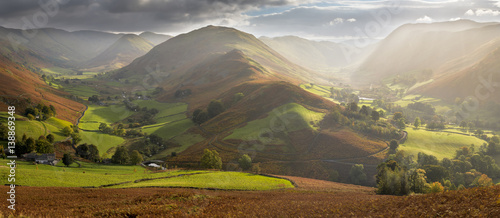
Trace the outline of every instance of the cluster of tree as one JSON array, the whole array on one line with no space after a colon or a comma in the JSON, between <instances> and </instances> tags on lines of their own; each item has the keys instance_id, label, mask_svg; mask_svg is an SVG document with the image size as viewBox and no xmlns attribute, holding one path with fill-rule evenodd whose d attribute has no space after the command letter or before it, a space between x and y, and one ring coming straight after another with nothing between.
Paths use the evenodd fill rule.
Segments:
<instances>
[{"instance_id":1,"label":"cluster of tree","mask_svg":"<svg viewBox=\"0 0 500 218\"><path fill-rule=\"evenodd\" d=\"M116 150L114 155L112 156L111 161L116 164L120 164L124 165L129 164L135 165L141 163L143 160L143 156L136 150L134 150L130 152L126 147L122 146L121 146L116 149Z\"/></svg>"},{"instance_id":2,"label":"cluster of tree","mask_svg":"<svg viewBox=\"0 0 500 218\"><path fill-rule=\"evenodd\" d=\"M359 96L353 93L354 92L353 90L348 88L342 89L338 89L330 88L330 97L341 102L352 102L359 103Z\"/></svg>"},{"instance_id":3,"label":"cluster of tree","mask_svg":"<svg viewBox=\"0 0 500 218\"><path fill-rule=\"evenodd\" d=\"M62 134L66 136L70 136L72 140L73 145L76 145L82 140L80 135L79 134L79 129L77 126L71 125L70 127L66 126L66 127L62 129Z\"/></svg>"},{"instance_id":4,"label":"cluster of tree","mask_svg":"<svg viewBox=\"0 0 500 218\"><path fill-rule=\"evenodd\" d=\"M16 150L15 148L16 155L20 157L24 154L33 152L40 153L54 153L54 147L52 143L54 142L54 136L51 134L47 135L47 137L43 136L43 135L39 137L39 138L35 140L35 139L31 137L27 137L24 133L22 138L16 140Z\"/></svg>"},{"instance_id":5,"label":"cluster of tree","mask_svg":"<svg viewBox=\"0 0 500 218\"><path fill-rule=\"evenodd\" d=\"M40 103L35 107L30 107L26 108L24 115L29 119L32 120L36 118L36 119L41 120L45 120L56 115L56 111L53 105L48 106L43 104L44 103Z\"/></svg>"},{"instance_id":6,"label":"cluster of tree","mask_svg":"<svg viewBox=\"0 0 500 218\"><path fill-rule=\"evenodd\" d=\"M500 140L499 136L494 136L490 138L489 141L487 145L485 144L481 147L481 151L489 155L496 155L500 154Z\"/></svg>"},{"instance_id":7,"label":"cluster of tree","mask_svg":"<svg viewBox=\"0 0 500 218\"><path fill-rule=\"evenodd\" d=\"M352 166L349 173L349 180L352 184L361 185L366 183L367 179L367 177L364 171L364 165L362 164L356 164Z\"/></svg>"},{"instance_id":8,"label":"cluster of tree","mask_svg":"<svg viewBox=\"0 0 500 218\"><path fill-rule=\"evenodd\" d=\"M443 158L440 162L435 156L419 153L416 162L413 160L414 156L408 155L401 151L391 155L388 159L377 167L378 172L376 176L378 192L379 194L406 195L412 193L427 193L446 190L453 190L471 187L486 186L492 186L492 178L500 178L500 168L494 162L493 158L481 152L474 152L473 146L469 147L464 147L460 148L453 159Z\"/></svg>"},{"instance_id":9,"label":"cluster of tree","mask_svg":"<svg viewBox=\"0 0 500 218\"><path fill-rule=\"evenodd\" d=\"M409 87L413 86L414 85L418 82L423 82L428 80L432 78L433 72L432 70L428 69L421 71L417 73L418 72L408 74L398 75L393 79L393 84L403 84Z\"/></svg>"},{"instance_id":10,"label":"cluster of tree","mask_svg":"<svg viewBox=\"0 0 500 218\"><path fill-rule=\"evenodd\" d=\"M424 113L431 115L434 115L435 113L435 108L430 104L429 103L415 102L416 103L411 103L407 105L407 108L423 112Z\"/></svg>"},{"instance_id":11,"label":"cluster of tree","mask_svg":"<svg viewBox=\"0 0 500 218\"><path fill-rule=\"evenodd\" d=\"M92 103L97 104L101 102L101 98L100 100L98 95L94 95L90 97L89 96L88 101Z\"/></svg>"},{"instance_id":12,"label":"cluster of tree","mask_svg":"<svg viewBox=\"0 0 500 218\"><path fill-rule=\"evenodd\" d=\"M349 126L353 129L358 131L372 136L389 140L394 139L399 137L399 132L394 126L389 123L385 121L380 120L380 118L385 116L384 110L375 110L368 106L363 105L360 109L355 102L352 102L347 105L346 109L341 112L341 108L336 108L330 113L329 113L325 119L330 119L339 124Z\"/></svg>"},{"instance_id":13,"label":"cluster of tree","mask_svg":"<svg viewBox=\"0 0 500 218\"><path fill-rule=\"evenodd\" d=\"M438 122L432 121L428 123L427 122L426 128L430 130L436 130L436 129L440 130L445 129L445 124L442 122Z\"/></svg>"},{"instance_id":14,"label":"cluster of tree","mask_svg":"<svg viewBox=\"0 0 500 218\"><path fill-rule=\"evenodd\" d=\"M137 141L130 146L130 149L134 149L139 151L139 152L145 156L150 157L172 146L174 146L173 144L165 140L159 136L155 134L151 134Z\"/></svg>"},{"instance_id":15,"label":"cluster of tree","mask_svg":"<svg viewBox=\"0 0 500 218\"><path fill-rule=\"evenodd\" d=\"M180 98L188 96L192 94L192 93L191 89L187 89L183 90L180 89L176 91L174 95L176 98Z\"/></svg>"},{"instance_id":16,"label":"cluster of tree","mask_svg":"<svg viewBox=\"0 0 500 218\"><path fill-rule=\"evenodd\" d=\"M200 162L200 166L203 168L210 169L221 169L222 167L222 160L219 155L219 153L215 150L213 150L205 149L202 157Z\"/></svg>"},{"instance_id":17,"label":"cluster of tree","mask_svg":"<svg viewBox=\"0 0 500 218\"><path fill-rule=\"evenodd\" d=\"M133 111L138 112L128 118L127 121L132 124L133 127L148 125L154 124L157 122L153 119L159 112L159 110L155 108L148 109L147 107L143 107L141 108L138 106L130 106L134 104L130 104L126 107Z\"/></svg>"},{"instance_id":18,"label":"cluster of tree","mask_svg":"<svg viewBox=\"0 0 500 218\"><path fill-rule=\"evenodd\" d=\"M95 162L99 162L101 161L101 157L99 156L99 152L98 147L92 144L89 145L85 143L86 144L82 144L77 147L76 148L76 155L77 155L85 159Z\"/></svg>"},{"instance_id":19,"label":"cluster of tree","mask_svg":"<svg viewBox=\"0 0 500 218\"><path fill-rule=\"evenodd\" d=\"M120 123L113 128L107 124L105 123L100 123L99 127L99 131L100 131L106 134L110 134L120 136L131 136L136 134L130 131L133 131L131 130L125 130L124 125L125 124Z\"/></svg>"},{"instance_id":20,"label":"cluster of tree","mask_svg":"<svg viewBox=\"0 0 500 218\"><path fill-rule=\"evenodd\" d=\"M214 117L225 111L225 107L224 106L220 100L212 100L209 104L206 110L198 109L196 109L193 113L192 119L194 123L201 124Z\"/></svg>"}]
</instances>

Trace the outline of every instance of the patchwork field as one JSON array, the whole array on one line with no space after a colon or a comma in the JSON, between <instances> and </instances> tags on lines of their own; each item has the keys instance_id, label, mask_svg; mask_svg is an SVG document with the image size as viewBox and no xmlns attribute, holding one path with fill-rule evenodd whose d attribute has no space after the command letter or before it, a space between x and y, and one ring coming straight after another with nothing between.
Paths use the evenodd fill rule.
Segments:
<instances>
[{"instance_id":1,"label":"patchwork field","mask_svg":"<svg viewBox=\"0 0 500 218\"><path fill-rule=\"evenodd\" d=\"M469 136L446 132L434 131L430 131L423 129L416 130L411 128L407 128L408 136L407 141L403 144L401 144L399 149L404 150L407 152L416 156L420 152L433 155L440 159L445 158L453 158L457 149L463 146L469 146L473 143L477 148L484 143L486 143L485 141L473 136Z\"/></svg>"},{"instance_id":2,"label":"patchwork field","mask_svg":"<svg viewBox=\"0 0 500 218\"><path fill-rule=\"evenodd\" d=\"M100 123L111 124L124 119L128 117L134 113L126 108L124 105L117 105L103 106L89 105L87 110L84 115L80 121L79 128L86 130L98 130Z\"/></svg>"},{"instance_id":3,"label":"patchwork field","mask_svg":"<svg viewBox=\"0 0 500 218\"><path fill-rule=\"evenodd\" d=\"M71 123L54 117L50 118L45 121L40 121L34 120L30 121L26 118L15 114L16 120L16 137L21 138L25 133L27 137L32 137L35 139L42 135L47 136L45 135L52 134L55 136L55 141L59 141L67 138L59 131L63 128L71 125ZM5 112L0 112L0 122L5 124L8 116L10 116Z\"/></svg>"},{"instance_id":4,"label":"patchwork field","mask_svg":"<svg viewBox=\"0 0 500 218\"><path fill-rule=\"evenodd\" d=\"M105 154L107 154L109 159L114 153L109 150L125 142L125 140L121 137L113 135L105 134L100 132L80 131L80 135L82 139L82 140L79 144L87 143L88 144L92 144L96 145L99 150L100 155L101 157Z\"/></svg>"}]
</instances>

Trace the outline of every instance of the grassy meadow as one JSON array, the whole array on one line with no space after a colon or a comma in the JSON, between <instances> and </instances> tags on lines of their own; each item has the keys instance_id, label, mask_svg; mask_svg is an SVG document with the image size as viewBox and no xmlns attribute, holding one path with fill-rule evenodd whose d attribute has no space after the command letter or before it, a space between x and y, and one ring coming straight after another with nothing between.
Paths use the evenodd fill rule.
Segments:
<instances>
[{"instance_id":1,"label":"grassy meadow","mask_svg":"<svg viewBox=\"0 0 500 218\"><path fill-rule=\"evenodd\" d=\"M250 190L266 190L286 188L293 188L293 185L287 180L237 172L208 171L192 170L171 170L155 172L145 169L139 166L105 165L101 165L93 163L80 162L82 166L77 168L75 163L69 167L63 167L62 162L56 166L52 166L40 164L36 165L29 162L17 161L16 178L16 185L27 186L50 187L73 187L98 186L131 181L133 182L117 186L110 186L114 188L139 187L154 186L180 186L185 187L208 188ZM6 164L8 160L0 159L0 179L7 182L8 169ZM134 183L135 180L177 176L181 174L185 175L166 179L150 180Z\"/></svg>"},{"instance_id":2,"label":"grassy meadow","mask_svg":"<svg viewBox=\"0 0 500 218\"><path fill-rule=\"evenodd\" d=\"M468 136L454 133L437 131L430 131L423 129L419 129L407 128L406 130L408 133L408 138L406 142L400 145L400 150L403 150L410 154L416 155L420 152L436 156L438 159L447 158L453 158L457 149L464 146L469 146L473 143L478 149L483 143L487 143L485 141L473 136Z\"/></svg>"}]
</instances>

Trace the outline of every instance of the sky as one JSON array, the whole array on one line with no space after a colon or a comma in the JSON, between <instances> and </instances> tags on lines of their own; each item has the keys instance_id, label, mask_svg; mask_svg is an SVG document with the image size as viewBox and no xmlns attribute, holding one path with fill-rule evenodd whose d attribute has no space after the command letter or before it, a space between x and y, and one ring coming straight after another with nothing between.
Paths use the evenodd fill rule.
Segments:
<instances>
[{"instance_id":1,"label":"sky","mask_svg":"<svg viewBox=\"0 0 500 218\"><path fill-rule=\"evenodd\" d=\"M433 0L384 1L380 0L342 0L338 1L298 0L0 0L0 26L23 29L52 27L70 31L83 30L93 30L113 32L138 33L146 31L175 35L210 25L233 27L255 35L272 37L293 35L314 40L344 40L360 38L383 38L400 25L407 23L422 23L452 21L460 19L468 19L480 22L500 22L500 0L449 0L445 1Z\"/></svg>"}]
</instances>

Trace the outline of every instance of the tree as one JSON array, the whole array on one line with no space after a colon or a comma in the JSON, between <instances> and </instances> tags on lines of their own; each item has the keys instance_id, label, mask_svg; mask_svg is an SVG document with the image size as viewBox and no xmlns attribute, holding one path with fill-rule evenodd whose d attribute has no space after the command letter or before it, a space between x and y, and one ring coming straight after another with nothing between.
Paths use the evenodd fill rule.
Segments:
<instances>
[{"instance_id":1,"label":"tree","mask_svg":"<svg viewBox=\"0 0 500 218\"><path fill-rule=\"evenodd\" d=\"M105 123L100 123L99 128L100 131L103 132L105 131L103 130L109 126Z\"/></svg>"},{"instance_id":2,"label":"tree","mask_svg":"<svg viewBox=\"0 0 500 218\"><path fill-rule=\"evenodd\" d=\"M402 119L403 118L403 114L400 112L395 112L393 115L393 120L397 121L398 120Z\"/></svg>"},{"instance_id":3,"label":"tree","mask_svg":"<svg viewBox=\"0 0 500 218\"><path fill-rule=\"evenodd\" d=\"M27 117L30 121L35 119L35 116L31 115L33 114L28 114Z\"/></svg>"},{"instance_id":4,"label":"tree","mask_svg":"<svg viewBox=\"0 0 500 218\"><path fill-rule=\"evenodd\" d=\"M380 115L379 112L378 112L374 110L373 110L371 114L371 116L372 120L377 121L380 119Z\"/></svg>"},{"instance_id":5,"label":"tree","mask_svg":"<svg viewBox=\"0 0 500 218\"><path fill-rule=\"evenodd\" d=\"M243 170L247 170L251 168L252 166L252 161L250 157L250 156L246 155L248 154L243 154L245 155L241 155L243 156L239 158L238 163L239 163L239 167L243 169Z\"/></svg>"},{"instance_id":6,"label":"tree","mask_svg":"<svg viewBox=\"0 0 500 218\"><path fill-rule=\"evenodd\" d=\"M193 121L198 124L201 124L205 122L209 119L209 117L208 113L204 110L200 112L199 112L196 117L194 117Z\"/></svg>"},{"instance_id":7,"label":"tree","mask_svg":"<svg viewBox=\"0 0 500 218\"><path fill-rule=\"evenodd\" d=\"M244 96L244 94L240 92L238 94L237 92L234 96L234 98L233 102L235 103L241 100Z\"/></svg>"},{"instance_id":8,"label":"tree","mask_svg":"<svg viewBox=\"0 0 500 218\"><path fill-rule=\"evenodd\" d=\"M50 134L49 133L46 137L47 141L50 143L54 143L55 139L54 135Z\"/></svg>"},{"instance_id":9,"label":"tree","mask_svg":"<svg viewBox=\"0 0 500 218\"><path fill-rule=\"evenodd\" d=\"M432 193L436 193L443 192L444 190L444 188L440 182L433 182L430 186L429 192Z\"/></svg>"},{"instance_id":10,"label":"tree","mask_svg":"<svg viewBox=\"0 0 500 218\"><path fill-rule=\"evenodd\" d=\"M355 184L359 185L365 183L367 179L367 177L364 171L364 167L363 164L356 164L351 167L349 175L349 178L352 183Z\"/></svg>"},{"instance_id":11,"label":"tree","mask_svg":"<svg viewBox=\"0 0 500 218\"><path fill-rule=\"evenodd\" d=\"M130 156L130 162L134 165L141 163L143 161L143 157L137 150L133 150Z\"/></svg>"},{"instance_id":12,"label":"tree","mask_svg":"<svg viewBox=\"0 0 500 218\"><path fill-rule=\"evenodd\" d=\"M206 149L205 148L204 153L201 159L201 166L208 169L221 169L222 167L222 161L217 151L213 150Z\"/></svg>"},{"instance_id":13,"label":"tree","mask_svg":"<svg viewBox=\"0 0 500 218\"><path fill-rule=\"evenodd\" d=\"M63 135L68 136L69 136L74 132L72 128L67 126L63 128L62 131Z\"/></svg>"},{"instance_id":14,"label":"tree","mask_svg":"<svg viewBox=\"0 0 500 218\"><path fill-rule=\"evenodd\" d=\"M73 163L74 162L73 158L69 153L65 153L62 160L64 165L68 166L67 167Z\"/></svg>"},{"instance_id":15,"label":"tree","mask_svg":"<svg viewBox=\"0 0 500 218\"><path fill-rule=\"evenodd\" d=\"M406 126L406 124L404 118L399 118L401 119L397 120L397 125L399 129L404 130Z\"/></svg>"},{"instance_id":16,"label":"tree","mask_svg":"<svg viewBox=\"0 0 500 218\"><path fill-rule=\"evenodd\" d=\"M390 141L389 147L392 151L396 151L399 146L398 141L394 139Z\"/></svg>"},{"instance_id":17,"label":"tree","mask_svg":"<svg viewBox=\"0 0 500 218\"><path fill-rule=\"evenodd\" d=\"M356 102L352 102L348 104L348 107L349 111L358 112L358 104Z\"/></svg>"},{"instance_id":18,"label":"tree","mask_svg":"<svg viewBox=\"0 0 500 218\"><path fill-rule=\"evenodd\" d=\"M82 139L79 134L74 132L74 133L71 134L72 141L73 145L77 145Z\"/></svg>"},{"instance_id":19,"label":"tree","mask_svg":"<svg viewBox=\"0 0 500 218\"><path fill-rule=\"evenodd\" d=\"M36 152L39 153L54 153L54 146L50 143L45 140L36 140L35 147L36 145Z\"/></svg>"},{"instance_id":20,"label":"tree","mask_svg":"<svg viewBox=\"0 0 500 218\"><path fill-rule=\"evenodd\" d=\"M414 123L415 128L419 129L418 128L420 127L421 123L421 121L419 117L416 117Z\"/></svg>"},{"instance_id":21,"label":"tree","mask_svg":"<svg viewBox=\"0 0 500 218\"><path fill-rule=\"evenodd\" d=\"M128 153L128 149L125 147L121 146L117 148L114 155L113 155L111 159L113 163L122 164L126 164L129 162L130 158Z\"/></svg>"},{"instance_id":22,"label":"tree","mask_svg":"<svg viewBox=\"0 0 500 218\"><path fill-rule=\"evenodd\" d=\"M211 119L212 118L218 115L223 112L224 112L225 109L221 101L219 100L212 100L209 104L207 108L208 115Z\"/></svg>"}]
</instances>

